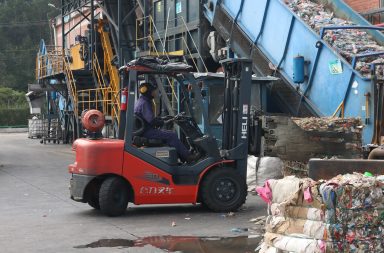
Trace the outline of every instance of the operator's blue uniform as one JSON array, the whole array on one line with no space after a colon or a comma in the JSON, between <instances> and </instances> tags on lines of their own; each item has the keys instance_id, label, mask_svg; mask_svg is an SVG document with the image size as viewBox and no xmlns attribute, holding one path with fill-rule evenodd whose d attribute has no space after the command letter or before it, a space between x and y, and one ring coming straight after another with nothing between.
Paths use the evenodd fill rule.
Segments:
<instances>
[{"instance_id":1,"label":"operator's blue uniform","mask_svg":"<svg viewBox=\"0 0 384 253\"><path fill-rule=\"evenodd\" d=\"M165 141L168 146L174 147L179 155L182 159L186 160L190 153L187 149L179 139L175 132L171 131L156 129L153 125L154 115L152 107L151 99L143 95L141 95L135 104L134 113L139 116L146 121L145 131L142 135L143 137L151 139L159 139Z\"/></svg>"}]
</instances>

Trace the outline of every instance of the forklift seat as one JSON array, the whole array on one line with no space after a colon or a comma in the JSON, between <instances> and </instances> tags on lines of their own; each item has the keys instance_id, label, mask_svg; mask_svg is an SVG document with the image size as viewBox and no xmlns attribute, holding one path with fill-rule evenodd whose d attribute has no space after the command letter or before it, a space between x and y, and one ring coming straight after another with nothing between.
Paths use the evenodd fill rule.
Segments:
<instances>
[{"instance_id":1,"label":"forklift seat","mask_svg":"<svg viewBox=\"0 0 384 253\"><path fill-rule=\"evenodd\" d=\"M145 128L145 124L144 119L137 115L135 115L134 118L133 138L133 144L138 147L161 147L165 145L165 144L162 140L156 139L149 139L141 135L144 133Z\"/></svg>"}]
</instances>

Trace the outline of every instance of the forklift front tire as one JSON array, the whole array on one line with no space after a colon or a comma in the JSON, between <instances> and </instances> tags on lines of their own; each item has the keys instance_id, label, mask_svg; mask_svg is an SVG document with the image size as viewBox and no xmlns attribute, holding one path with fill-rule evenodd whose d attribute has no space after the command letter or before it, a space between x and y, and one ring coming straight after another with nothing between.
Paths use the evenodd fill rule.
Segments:
<instances>
[{"instance_id":1,"label":"forklift front tire","mask_svg":"<svg viewBox=\"0 0 384 253\"><path fill-rule=\"evenodd\" d=\"M97 181L94 181L94 182L88 185L86 192L87 197L86 197L88 205L90 206L97 210L100 210L99 197L99 193L101 185L102 184Z\"/></svg>"},{"instance_id":2,"label":"forklift front tire","mask_svg":"<svg viewBox=\"0 0 384 253\"><path fill-rule=\"evenodd\" d=\"M99 203L101 212L108 216L114 217L122 215L126 210L128 204L129 196L129 190L125 181L118 177L108 177L102 182L99 193Z\"/></svg>"},{"instance_id":3,"label":"forklift front tire","mask_svg":"<svg viewBox=\"0 0 384 253\"><path fill-rule=\"evenodd\" d=\"M99 200L93 197L91 198L87 201L88 205L97 210L100 210Z\"/></svg>"},{"instance_id":4,"label":"forklift front tire","mask_svg":"<svg viewBox=\"0 0 384 253\"><path fill-rule=\"evenodd\" d=\"M247 193L247 189L245 181L242 176L237 173L231 168L219 168L210 172L204 179L201 186L201 192L202 200L203 204L213 211L218 212L226 212L235 211L242 206L245 202Z\"/></svg>"}]
</instances>

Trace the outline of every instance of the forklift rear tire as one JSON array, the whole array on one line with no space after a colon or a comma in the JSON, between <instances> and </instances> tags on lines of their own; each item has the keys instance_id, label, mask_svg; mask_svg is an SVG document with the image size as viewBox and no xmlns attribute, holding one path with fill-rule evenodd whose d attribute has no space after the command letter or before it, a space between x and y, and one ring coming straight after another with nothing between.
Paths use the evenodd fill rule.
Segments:
<instances>
[{"instance_id":1,"label":"forklift rear tire","mask_svg":"<svg viewBox=\"0 0 384 253\"><path fill-rule=\"evenodd\" d=\"M202 183L201 188L201 195L203 204L213 211L218 212L226 212L235 211L242 206L245 202L247 193L247 189L245 179L240 175L230 168L219 168L210 172L205 178Z\"/></svg>"},{"instance_id":2,"label":"forklift rear tire","mask_svg":"<svg viewBox=\"0 0 384 253\"><path fill-rule=\"evenodd\" d=\"M102 182L99 193L99 203L101 212L108 216L114 217L122 215L126 211L128 203L129 195L129 191L126 183L123 179L116 177L109 177Z\"/></svg>"}]
</instances>

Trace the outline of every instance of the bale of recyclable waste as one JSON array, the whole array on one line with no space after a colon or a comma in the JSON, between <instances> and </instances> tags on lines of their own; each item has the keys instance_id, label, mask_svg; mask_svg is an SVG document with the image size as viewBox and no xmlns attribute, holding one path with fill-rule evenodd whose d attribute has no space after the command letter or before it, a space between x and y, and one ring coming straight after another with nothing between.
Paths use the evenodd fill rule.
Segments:
<instances>
[{"instance_id":1,"label":"bale of recyclable waste","mask_svg":"<svg viewBox=\"0 0 384 253\"><path fill-rule=\"evenodd\" d=\"M290 252L384 252L384 175L373 176L369 173L361 174L356 173L337 176L327 181L314 181L309 178L298 178L294 176L289 176L279 180L268 180L263 187L258 187L257 191L260 197L268 203L268 216L266 220L264 239L259 252L264 253L285 251Z\"/></svg>"}]
</instances>

